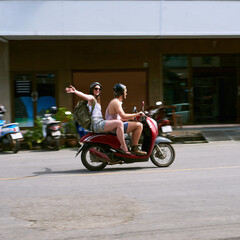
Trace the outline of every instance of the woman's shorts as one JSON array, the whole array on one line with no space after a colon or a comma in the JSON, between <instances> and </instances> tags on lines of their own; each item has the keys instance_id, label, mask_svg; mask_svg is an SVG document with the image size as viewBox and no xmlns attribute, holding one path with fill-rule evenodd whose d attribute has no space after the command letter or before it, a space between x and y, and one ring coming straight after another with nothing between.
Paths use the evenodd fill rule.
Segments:
<instances>
[{"instance_id":1,"label":"woman's shorts","mask_svg":"<svg viewBox=\"0 0 240 240\"><path fill-rule=\"evenodd\" d=\"M93 132L98 133L103 133L104 131L105 125L107 121L112 121L110 120L99 119L95 119L92 121L92 125L91 128ZM123 122L124 132L125 133L127 133L128 126L128 122ZM111 132L111 133L115 133L116 135L116 129L112 131Z\"/></svg>"},{"instance_id":2,"label":"woman's shorts","mask_svg":"<svg viewBox=\"0 0 240 240\"><path fill-rule=\"evenodd\" d=\"M98 133L103 133L104 131L105 126L106 122L106 120L101 119L97 121L93 121L92 124L92 128L93 132Z\"/></svg>"}]
</instances>

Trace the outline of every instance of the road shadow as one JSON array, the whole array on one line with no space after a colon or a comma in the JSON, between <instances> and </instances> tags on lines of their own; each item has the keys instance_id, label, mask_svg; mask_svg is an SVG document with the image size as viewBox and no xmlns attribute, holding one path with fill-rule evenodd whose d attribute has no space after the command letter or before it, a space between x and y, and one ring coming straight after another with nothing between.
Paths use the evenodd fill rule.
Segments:
<instances>
[{"instance_id":1,"label":"road shadow","mask_svg":"<svg viewBox=\"0 0 240 240\"><path fill-rule=\"evenodd\" d=\"M32 149L21 149L18 151L18 153L15 153L11 150L4 150L0 151L0 155L16 154L20 153L19 152L29 152L33 153L48 152L50 153L59 152L62 150L67 150L75 152L80 148L78 147L72 148L68 147L70 148L61 148L58 150L50 150L46 148Z\"/></svg>"},{"instance_id":2,"label":"road shadow","mask_svg":"<svg viewBox=\"0 0 240 240\"><path fill-rule=\"evenodd\" d=\"M105 173L123 172L126 171L136 171L146 169L150 169L157 168L153 166L151 167L135 167L117 168L112 168L106 169L99 171L90 171L86 169L81 169L62 171L55 171L50 168L45 168L45 170L36 172L33 172L33 175L27 177L34 177L44 175L64 174L68 174L72 175L76 174L87 175L93 175Z\"/></svg>"},{"instance_id":3,"label":"road shadow","mask_svg":"<svg viewBox=\"0 0 240 240\"><path fill-rule=\"evenodd\" d=\"M26 151L38 153L41 152L52 152L52 153L56 152L60 152L62 150L67 150L77 152L77 150L80 148L61 148L58 150L53 150L55 149L51 150L50 150L46 148L42 148L38 149L34 149L26 150ZM23 151L25 150L20 150Z\"/></svg>"},{"instance_id":4,"label":"road shadow","mask_svg":"<svg viewBox=\"0 0 240 240\"><path fill-rule=\"evenodd\" d=\"M13 154L17 154L12 151L2 151L1 150L0 155L6 155Z\"/></svg>"}]
</instances>

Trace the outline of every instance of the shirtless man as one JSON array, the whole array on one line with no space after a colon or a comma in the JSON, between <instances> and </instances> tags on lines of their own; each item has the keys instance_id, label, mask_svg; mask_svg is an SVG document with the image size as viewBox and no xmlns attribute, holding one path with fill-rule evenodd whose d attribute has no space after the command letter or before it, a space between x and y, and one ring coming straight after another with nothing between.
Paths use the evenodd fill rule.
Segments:
<instances>
[{"instance_id":1,"label":"shirtless man","mask_svg":"<svg viewBox=\"0 0 240 240\"><path fill-rule=\"evenodd\" d=\"M115 97L115 98L111 100L106 110L105 118L106 120L121 119L124 123L124 133L128 133L132 132L132 146L131 150L132 154L139 155L146 155L147 153L138 149L138 143L142 132L143 126L140 122L131 121L127 121L133 119L144 114L145 113L141 112L130 114L124 112L122 107L122 103L125 98L126 100L127 93L127 89L125 85L121 84L116 84L113 89Z\"/></svg>"}]
</instances>

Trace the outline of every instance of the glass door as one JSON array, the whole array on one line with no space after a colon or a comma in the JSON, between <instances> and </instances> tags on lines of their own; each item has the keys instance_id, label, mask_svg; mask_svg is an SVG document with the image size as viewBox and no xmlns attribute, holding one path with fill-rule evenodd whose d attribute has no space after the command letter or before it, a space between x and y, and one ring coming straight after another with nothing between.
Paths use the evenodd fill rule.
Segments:
<instances>
[{"instance_id":1,"label":"glass door","mask_svg":"<svg viewBox=\"0 0 240 240\"><path fill-rule=\"evenodd\" d=\"M163 55L163 86L164 100L163 104L166 105L176 106L175 110L176 114L181 116L182 124L189 124L191 120L190 115L189 89L189 77L188 56L186 55ZM171 117L171 112L167 112L166 115ZM171 111L171 109L168 110Z\"/></svg>"},{"instance_id":2,"label":"glass door","mask_svg":"<svg viewBox=\"0 0 240 240\"><path fill-rule=\"evenodd\" d=\"M41 117L50 107L56 105L55 90L55 74L15 74L14 77L14 121L19 123L20 127L34 127L34 122L37 117Z\"/></svg>"},{"instance_id":3,"label":"glass door","mask_svg":"<svg viewBox=\"0 0 240 240\"><path fill-rule=\"evenodd\" d=\"M15 119L14 121L19 123L20 127L33 127L34 125L34 101L33 80L33 75L31 74L15 74L14 79L14 103Z\"/></svg>"},{"instance_id":4,"label":"glass door","mask_svg":"<svg viewBox=\"0 0 240 240\"><path fill-rule=\"evenodd\" d=\"M218 55L192 56L191 60L192 64L192 95L194 108L194 122L200 124L225 123L235 123L237 116L237 79L236 56L231 54L225 55Z\"/></svg>"},{"instance_id":5,"label":"glass door","mask_svg":"<svg viewBox=\"0 0 240 240\"><path fill-rule=\"evenodd\" d=\"M238 111L237 107L238 103L238 94L237 67L237 57L233 54L222 54L217 55L163 55L163 71L164 105L176 105L176 114L181 115L184 124L204 124L227 123L234 123L237 121Z\"/></svg>"},{"instance_id":6,"label":"glass door","mask_svg":"<svg viewBox=\"0 0 240 240\"><path fill-rule=\"evenodd\" d=\"M36 74L36 89L35 93L36 105L36 117L42 117L47 110L51 108L49 107L56 106L55 89L55 75L53 74Z\"/></svg>"}]
</instances>

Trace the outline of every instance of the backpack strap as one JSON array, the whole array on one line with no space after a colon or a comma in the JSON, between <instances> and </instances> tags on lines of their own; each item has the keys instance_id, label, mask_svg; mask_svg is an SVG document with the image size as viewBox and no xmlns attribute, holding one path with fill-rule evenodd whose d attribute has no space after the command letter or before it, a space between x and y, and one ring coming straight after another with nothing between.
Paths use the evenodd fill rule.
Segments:
<instances>
[{"instance_id":1,"label":"backpack strap","mask_svg":"<svg viewBox=\"0 0 240 240\"><path fill-rule=\"evenodd\" d=\"M92 108L90 113L91 123L90 129L93 131L92 126L92 114L96 103L96 99L94 98L92 102Z\"/></svg>"},{"instance_id":2,"label":"backpack strap","mask_svg":"<svg viewBox=\"0 0 240 240\"><path fill-rule=\"evenodd\" d=\"M92 117L92 113L94 109L96 102L97 102L95 98L94 97L92 104L92 108L90 114Z\"/></svg>"}]
</instances>

